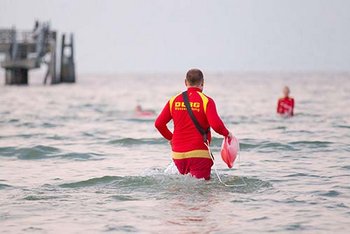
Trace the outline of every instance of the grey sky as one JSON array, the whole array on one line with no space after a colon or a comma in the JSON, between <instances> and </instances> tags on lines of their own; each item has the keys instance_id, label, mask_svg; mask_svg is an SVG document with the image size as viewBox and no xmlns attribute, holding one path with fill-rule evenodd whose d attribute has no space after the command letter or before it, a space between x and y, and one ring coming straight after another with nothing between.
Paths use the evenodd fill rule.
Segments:
<instances>
[{"instance_id":1,"label":"grey sky","mask_svg":"<svg viewBox=\"0 0 350 234\"><path fill-rule=\"evenodd\" d=\"M54 1L30 0L0 0L0 27L7 27L14 25L21 29L32 29L35 19L51 21L52 27L61 31L73 31L76 37L76 60L79 72L86 73L141 72L154 72L183 71L190 67L200 67L207 71L346 71L350 71L350 1L346 0L150 0L134 0L116 1L98 0L94 1L78 0L58 0Z\"/></svg>"}]
</instances>

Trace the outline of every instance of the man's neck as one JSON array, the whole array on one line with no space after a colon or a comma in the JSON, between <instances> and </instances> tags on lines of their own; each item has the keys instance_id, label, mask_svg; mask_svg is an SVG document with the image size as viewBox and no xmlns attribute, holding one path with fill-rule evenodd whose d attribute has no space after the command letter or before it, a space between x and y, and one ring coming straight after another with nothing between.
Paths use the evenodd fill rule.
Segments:
<instances>
[{"instance_id":1,"label":"man's neck","mask_svg":"<svg viewBox=\"0 0 350 234\"><path fill-rule=\"evenodd\" d=\"M196 89L200 89L202 92L203 89L201 87L197 86L187 86L187 89L193 88Z\"/></svg>"}]
</instances>

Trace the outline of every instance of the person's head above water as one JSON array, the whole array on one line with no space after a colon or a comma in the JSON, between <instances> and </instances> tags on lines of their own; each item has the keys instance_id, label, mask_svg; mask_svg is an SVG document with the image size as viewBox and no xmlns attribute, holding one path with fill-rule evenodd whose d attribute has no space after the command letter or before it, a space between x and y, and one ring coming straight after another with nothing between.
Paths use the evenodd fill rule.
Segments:
<instances>
[{"instance_id":1,"label":"person's head above water","mask_svg":"<svg viewBox=\"0 0 350 234\"><path fill-rule=\"evenodd\" d=\"M135 109L135 111L142 111L142 106L139 104L138 104Z\"/></svg>"},{"instance_id":2,"label":"person's head above water","mask_svg":"<svg viewBox=\"0 0 350 234\"><path fill-rule=\"evenodd\" d=\"M290 91L289 87L287 86L286 85L283 89L284 98L285 97L289 97Z\"/></svg>"},{"instance_id":3,"label":"person's head above water","mask_svg":"<svg viewBox=\"0 0 350 234\"><path fill-rule=\"evenodd\" d=\"M198 69L190 69L187 73L186 75L185 84L188 87L196 87L201 89L202 91L203 89L204 83L204 79L202 71Z\"/></svg>"}]
</instances>

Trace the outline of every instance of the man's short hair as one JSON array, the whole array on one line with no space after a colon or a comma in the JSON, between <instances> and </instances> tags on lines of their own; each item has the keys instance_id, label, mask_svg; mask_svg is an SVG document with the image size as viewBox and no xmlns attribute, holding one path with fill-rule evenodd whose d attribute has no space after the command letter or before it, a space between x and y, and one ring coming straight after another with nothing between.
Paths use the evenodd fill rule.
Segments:
<instances>
[{"instance_id":1,"label":"man's short hair","mask_svg":"<svg viewBox=\"0 0 350 234\"><path fill-rule=\"evenodd\" d=\"M203 81L203 74L201 70L197 69L191 69L187 72L186 77L186 79L189 84L189 85L194 86L200 85Z\"/></svg>"}]
</instances>

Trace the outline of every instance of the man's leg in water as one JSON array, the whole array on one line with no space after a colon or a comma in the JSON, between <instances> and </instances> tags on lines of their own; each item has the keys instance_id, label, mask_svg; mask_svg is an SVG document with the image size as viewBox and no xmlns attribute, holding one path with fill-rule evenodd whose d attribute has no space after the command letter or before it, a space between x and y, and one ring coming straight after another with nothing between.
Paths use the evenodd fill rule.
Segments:
<instances>
[{"instance_id":1,"label":"man's leg in water","mask_svg":"<svg viewBox=\"0 0 350 234\"><path fill-rule=\"evenodd\" d=\"M212 160L208 158L189 158L185 159L174 159L174 162L179 172L179 173L184 175L189 173L194 177L198 179L200 179L204 178L205 180L209 180L210 178L211 168L213 164Z\"/></svg>"},{"instance_id":2,"label":"man's leg in water","mask_svg":"<svg viewBox=\"0 0 350 234\"><path fill-rule=\"evenodd\" d=\"M189 173L190 172L189 163L188 159L173 159L174 162L179 172L179 173L184 175Z\"/></svg>"},{"instance_id":3,"label":"man's leg in water","mask_svg":"<svg viewBox=\"0 0 350 234\"><path fill-rule=\"evenodd\" d=\"M194 177L198 179L200 179L204 178L205 180L209 180L210 178L211 168L213 164L212 160L208 158L191 158L190 161L190 174Z\"/></svg>"}]
</instances>

